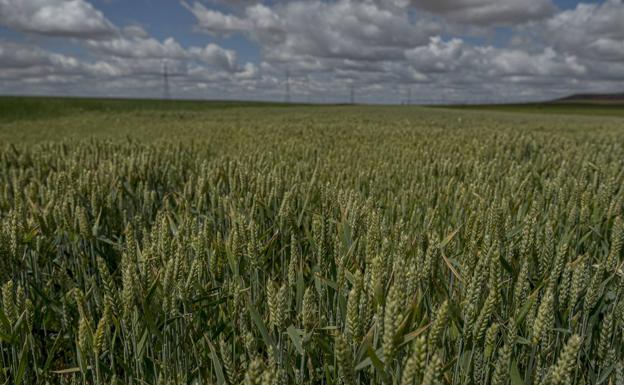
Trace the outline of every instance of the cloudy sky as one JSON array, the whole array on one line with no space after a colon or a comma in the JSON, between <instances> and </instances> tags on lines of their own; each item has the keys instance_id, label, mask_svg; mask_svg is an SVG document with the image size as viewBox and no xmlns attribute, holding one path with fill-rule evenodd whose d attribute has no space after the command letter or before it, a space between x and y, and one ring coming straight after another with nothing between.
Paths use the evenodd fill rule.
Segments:
<instances>
[{"instance_id":1,"label":"cloudy sky","mask_svg":"<svg viewBox=\"0 0 624 385\"><path fill-rule=\"evenodd\" d=\"M624 92L624 0L383 0L0 0L0 94L27 94L144 97L163 97L163 67L168 69L171 96L181 98L283 100L288 77L292 101L333 102L347 101L352 88L357 102L399 103L411 97L414 102L491 102L547 99L575 92Z\"/></svg>"}]
</instances>

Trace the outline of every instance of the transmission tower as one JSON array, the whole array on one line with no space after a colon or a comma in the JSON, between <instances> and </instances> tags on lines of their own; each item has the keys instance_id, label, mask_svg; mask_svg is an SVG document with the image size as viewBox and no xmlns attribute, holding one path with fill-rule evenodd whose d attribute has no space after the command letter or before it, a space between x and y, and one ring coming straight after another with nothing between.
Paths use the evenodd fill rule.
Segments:
<instances>
[{"instance_id":1,"label":"transmission tower","mask_svg":"<svg viewBox=\"0 0 624 385\"><path fill-rule=\"evenodd\" d=\"M290 87L290 75L289 71L286 71L286 77L285 96L285 101L286 103L290 103L291 102Z\"/></svg>"},{"instance_id":2,"label":"transmission tower","mask_svg":"<svg viewBox=\"0 0 624 385\"><path fill-rule=\"evenodd\" d=\"M310 85L309 76L306 75L305 80L305 84L307 103L310 104L311 102L311 92Z\"/></svg>"},{"instance_id":3,"label":"transmission tower","mask_svg":"<svg viewBox=\"0 0 624 385\"><path fill-rule=\"evenodd\" d=\"M164 61L163 70L163 98L167 100L171 98L169 80L169 75L167 63L168 62Z\"/></svg>"}]
</instances>

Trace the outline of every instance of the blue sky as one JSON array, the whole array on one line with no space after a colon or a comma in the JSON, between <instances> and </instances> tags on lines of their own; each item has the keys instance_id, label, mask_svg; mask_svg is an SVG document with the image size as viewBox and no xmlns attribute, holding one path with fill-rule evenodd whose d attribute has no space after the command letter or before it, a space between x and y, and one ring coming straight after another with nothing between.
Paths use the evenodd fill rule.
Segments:
<instances>
[{"instance_id":1,"label":"blue sky","mask_svg":"<svg viewBox=\"0 0 624 385\"><path fill-rule=\"evenodd\" d=\"M615 92L624 90L624 5L621 0L584 1L564 0L299 0L201 0L0 0L0 93L138 97L161 97L163 93L163 66L167 63L174 98L284 100L286 83L290 85L292 101L345 102L352 86L359 102L402 103L411 91L413 102L468 102L541 100L577 92Z\"/></svg>"}]
</instances>

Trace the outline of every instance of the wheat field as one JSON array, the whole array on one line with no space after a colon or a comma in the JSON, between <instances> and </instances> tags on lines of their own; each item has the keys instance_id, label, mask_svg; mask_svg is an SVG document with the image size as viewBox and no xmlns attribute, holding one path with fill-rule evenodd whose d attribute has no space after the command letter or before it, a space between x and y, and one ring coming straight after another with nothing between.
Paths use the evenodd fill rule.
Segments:
<instances>
[{"instance_id":1,"label":"wheat field","mask_svg":"<svg viewBox=\"0 0 624 385\"><path fill-rule=\"evenodd\" d=\"M85 109L31 119L17 116L0 121L0 282L0 384L226 385L322 384L326 385L541 384L624 385L624 280L622 243L624 239L624 122L623 118L393 107L240 107L204 109Z\"/></svg>"}]
</instances>

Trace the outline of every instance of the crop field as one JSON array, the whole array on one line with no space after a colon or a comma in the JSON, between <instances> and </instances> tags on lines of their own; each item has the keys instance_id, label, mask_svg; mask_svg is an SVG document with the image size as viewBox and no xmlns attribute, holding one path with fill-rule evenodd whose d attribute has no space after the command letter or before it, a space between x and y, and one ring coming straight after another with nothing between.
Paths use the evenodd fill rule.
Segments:
<instances>
[{"instance_id":1,"label":"crop field","mask_svg":"<svg viewBox=\"0 0 624 385\"><path fill-rule=\"evenodd\" d=\"M572 115L601 116L615 116L624 117L624 102L620 101L580 102L565 102L539 103L514 104L459 106L451 106L456 109L491 111L512 112L538 114L557 114Z\"/></svg>"},{"instance_id":2,"label":"crop field","mask_svg":"<svg viewBox=\"0 0 624 385\"><path fill-rule=\"evenodd\" d=\"M573 105L530 109L454 109L407 106L312 106L253 103L0 98L0 384L189 385L373 385L491 384L496 385L624 385L624 116L618 113L576 113Z\"/></svg>"}]
</instances>

